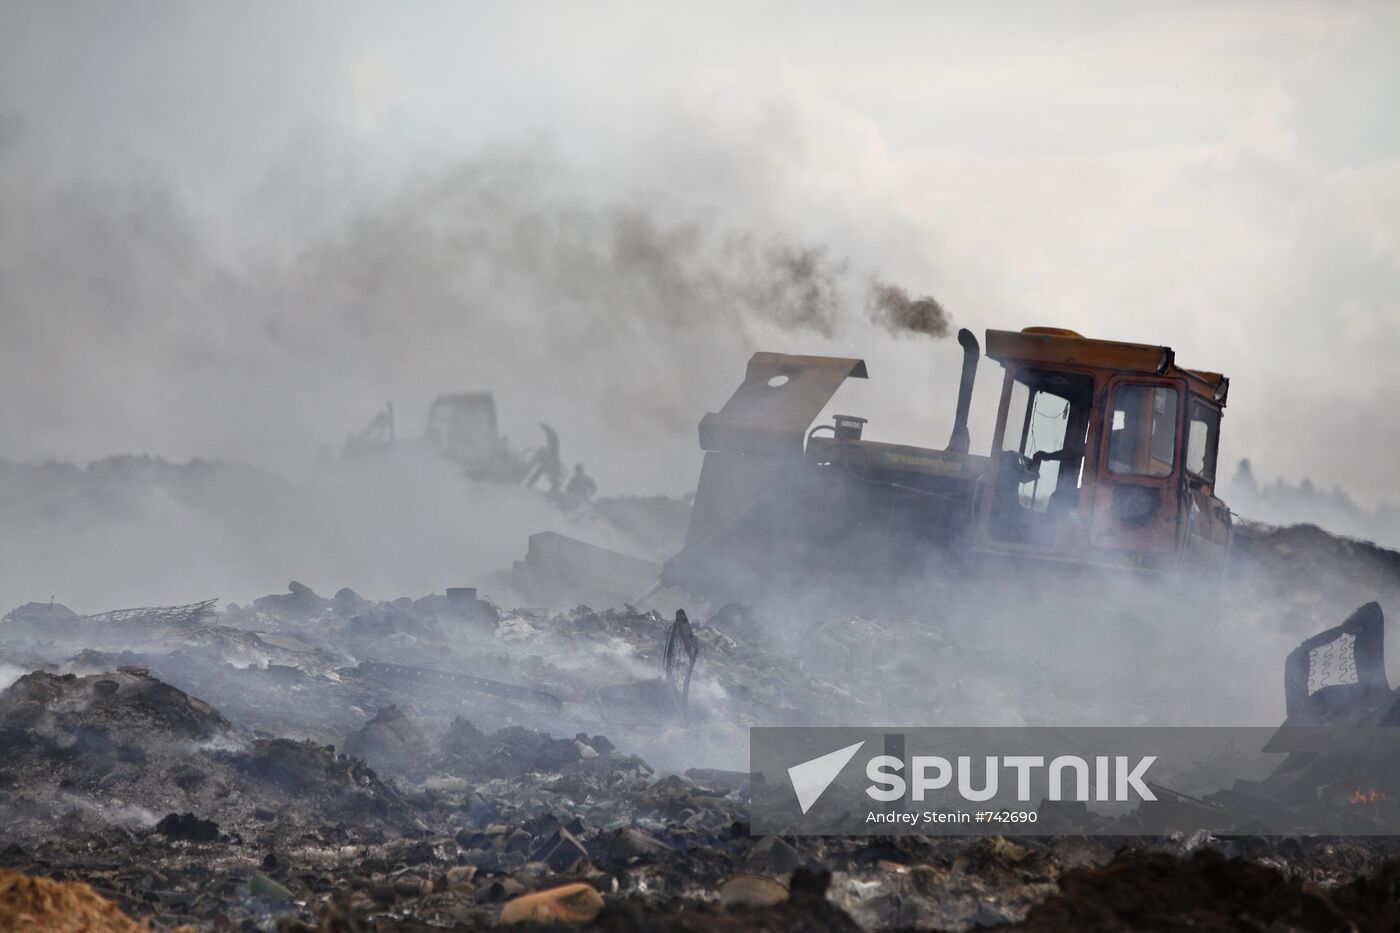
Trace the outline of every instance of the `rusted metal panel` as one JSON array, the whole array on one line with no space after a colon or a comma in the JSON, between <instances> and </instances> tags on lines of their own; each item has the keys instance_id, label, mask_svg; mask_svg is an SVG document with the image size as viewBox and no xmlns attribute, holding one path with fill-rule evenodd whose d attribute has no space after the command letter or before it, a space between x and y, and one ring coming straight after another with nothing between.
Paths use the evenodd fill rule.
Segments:
<instances>
[{"instance_id":1,"label":"rusted metal panel","mask_svg":"<svg viewBox=\"0 0 1400 933\"><path fill-rule=\"evenodd\" d=\"M1090 339L1064 331L1046 332L1050 329L1036 329L1029 332L987 331L987 356L1003 363L1018 361L1103 368L1129 372L1164 374L1173 367L1175 353L1168 347Z\"/></svg>"},{"instance_id":2,"label":"rusted metal panel","mask_svg":"<svg viewBox=\"0 0 1400 933\"><path fill-rule=\"evenodd\" d=\"M699 426L700 443L703 450L761 454L801 454L808 428L846 378L867 378L866 364L861 359L787 355L760 351L751 358L744 381L719 412L705 415Z\"/></svg>"},{"instance_id":3,"label":"rusted metal panel","mask_svg":"<svg viewBox=\"0 0 1400 933\"><path fill-rule=\"evenodd\" d=\"M1168 347L1088 338L1064 328L1031 327L1018 332L987 330L987 357L1005 364L1018 361L1057 365L1071 365L1128 372L1136 372L1185 378L1192 393L1211 400L1223 408L1228 395L1229 379L1220 373L1202 370L1187 369L1176 365L1174 351Z\"/></svg>"},{"instance_id":4,"label":"rusted metal panel","mask_svg":"<svg viewBox=\"0 0 1400 933\"><path fill-rule=\"evenodd\" d=\"M1171 374L1185 376L1192 393L1210 400L1223 409L1228 401L1229 379L1220 373L1174 367Z\"/></svg>"},{"instance_id":5,"label":"rusted metal panel","mask_svg":"<svg viewBox=\"0 0 1400 933\"><path fill-rule=\"evenodd\" d=\"M1180 476L1183 470L1184 394L1180 383L1170 380L1148 382L1128 377L1115 377L1110 383L1104 406L1095 414L1099 422L1098 448L1094 470L1093 514L1089 542L1092 547L1128 552L1136 565L1148 569L1166 569L1157 555L1177 552L1178 534L1185 501L1181 494ZM1119 392L1130 389L1154 389L1160 387L1176 392L1170 435L1171 465L1165 473L1156 473L1160 464L1152 458L1151 441L1152 412L1145 410L1138 416L1139 428L1131 429L1136 435L1133 464L1111 470L1112 442L1112 402Z\"/></svg>"}]
</instances>

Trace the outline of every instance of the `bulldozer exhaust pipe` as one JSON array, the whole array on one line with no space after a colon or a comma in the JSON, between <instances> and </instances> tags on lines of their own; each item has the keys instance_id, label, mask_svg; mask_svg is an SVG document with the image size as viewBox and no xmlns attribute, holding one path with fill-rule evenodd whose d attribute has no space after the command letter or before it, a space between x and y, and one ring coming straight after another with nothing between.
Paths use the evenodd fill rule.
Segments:
<instances>
[{"instance_id":1,"label":"bulldozer exhaust pipe","mask_svg":"<svg viewBox=\"0 0 1400 933\"><path fill-rule=\"evenodd\" d=\"M970 436L968 428L968 422L971 399L980 352L980 346L974 334L967 328L961 328L956 338L963 349L963 359L955 419L949 443L946 450L950 452L966 454L970 448Z\"/></svg>"}]
</instances>

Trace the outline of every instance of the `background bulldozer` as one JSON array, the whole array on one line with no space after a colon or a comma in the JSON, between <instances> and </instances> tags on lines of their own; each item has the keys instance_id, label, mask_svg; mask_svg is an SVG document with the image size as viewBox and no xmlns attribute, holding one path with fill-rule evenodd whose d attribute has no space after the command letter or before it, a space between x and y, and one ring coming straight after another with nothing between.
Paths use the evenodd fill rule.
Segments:
<instances>
[{"instance_id":1,"label":"background bulldozer","mask_svg":"<svg viewBox=\"0 0 1400 933\"><path fill-rule=\"evenodd\" d=\"M1089 339L1069 330L1034 326L1019 332L987 331L987 355L1005 367L989 456L971 454L967 420L980 348L970 330L959 332L964 358L952 438L942 451L863 438L864 418L836 414L832 423L810 427L846 378L867 378L866 364L858 359L755 353L744 381L720 412L706 415L699 425L700 444L706 452L684 549L665 565L661 581L713 602L754 599L774 593L918 580L1007 559L1106 568L1138 574L1219 574L1226 564L1233 536L1230 512L1214 492L1220 423L1229 383L1221 374L1181 368L1168 347Z\"/></svg>"},{"instance_id":2,"label":"background bulldozer","mask_svg":"<svg viewBox=\"0 0 1400 933\"><path fill-rule=\"evenodd\" d=\"M517 483L527 471L526 458L512 448L508 440L500 434L494 397L490 392L441 393L429 406L421 439L405 439L397 433L394 405L389 401L360 432L347 436L341 451L341 458L360 459L383 456L396 448L407 446L423 446L460 467L464 475L479 481Z\"/></svg>"}]
</instances>

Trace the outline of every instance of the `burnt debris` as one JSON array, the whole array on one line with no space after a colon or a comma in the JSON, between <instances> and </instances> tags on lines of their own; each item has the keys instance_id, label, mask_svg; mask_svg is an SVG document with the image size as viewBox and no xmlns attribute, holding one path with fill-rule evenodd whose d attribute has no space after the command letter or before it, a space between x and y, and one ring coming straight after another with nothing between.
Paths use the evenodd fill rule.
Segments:
<instances>
[{"instance_id":1,"label":"burnt debris","mask_svg":"<svg viewBox=\"0 0 1400 933\"><path fill-rule=\"evenodd\" d=\"M710 929L1228 928L1241 915L1290 929L1391 928L1400 844L1381 838L1261 837L1250 828L1260 806L1299 811L1344 780L1336 754L1300 748L1264 782L1234 784L1204 798L1157 787L1166 809L1119 817L1133 834L1111 838L755 837L748 829L749 774L734 753L748 724L809 723L835 713L879 722L915 691L941 717L967 715L967 681L957 679L979 650L916 618L826 617L774 629L762 608L737 604L701 612L503 609L466 586L424 598L371 601L345 588L329 599L298 583L285 593L218 610L211 603L80 616L55 603L23 606L0 622L1 662L26 671L0 693L0 876L81 884L72 910L110 909L164 928L401 929L415 924L457 928L544 921L615 930ZM1290 726L1392 723L1395 695L1385 680L1381 608L1373 604L1298 646L1285 665ZM1029 676L1019 703L1053 705L1066 691L1047 666L1045 694ZM1212 832L1173 833L1172 812L1214 817ZM1397 818L1388 800L1370 799L1355 808L1360 821ZM948 664L932 677L929 658Z\"/></svg>"}]
</instances>

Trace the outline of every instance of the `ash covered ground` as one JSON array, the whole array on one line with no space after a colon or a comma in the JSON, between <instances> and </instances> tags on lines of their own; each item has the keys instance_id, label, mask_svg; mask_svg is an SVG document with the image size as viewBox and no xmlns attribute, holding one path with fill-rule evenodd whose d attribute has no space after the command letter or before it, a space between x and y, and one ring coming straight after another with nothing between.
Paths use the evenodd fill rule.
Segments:
<instances>
[{"instance_id":1,"label":"ash covered ground","mask_svg":"<svg viewBox=\"0 0 1400 933\"><path fill-rule=\"evenodd\" d=\"M1276 724L1283 720L1282 657L1303 638L1338 622L1365 600L1400 605L1400 554L1302 527L1250 529L1237 571L1210 594L1074 583L1055 593L1056 614L1046 614L1043 584L991 576L866 611L795 601L764 606L688 606L698 650L687 697L664 660L674 607L524 608L530 578L497 575L498 603L484 586L376 602L345 588L325 596L300 583L245 604L209 602L81 615L54 601L16 607L0 626L0 877L86 883L129 915L160 927L373 929L476 928L523 920L619 929L1179 929L1395 929L1400 846L1380 838L1297 838L1235 832L1098 837L758 837L748 832L747 726L784 724Z\"/></svg>"}]
</instances>

